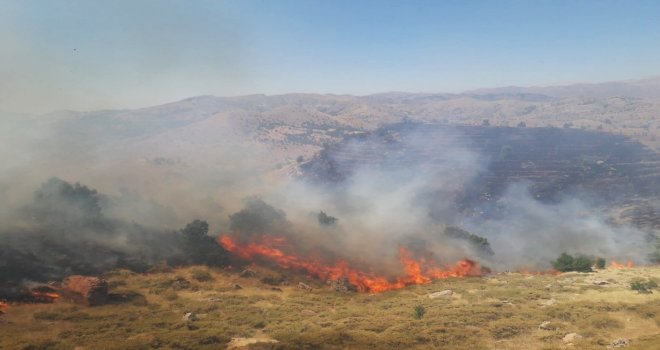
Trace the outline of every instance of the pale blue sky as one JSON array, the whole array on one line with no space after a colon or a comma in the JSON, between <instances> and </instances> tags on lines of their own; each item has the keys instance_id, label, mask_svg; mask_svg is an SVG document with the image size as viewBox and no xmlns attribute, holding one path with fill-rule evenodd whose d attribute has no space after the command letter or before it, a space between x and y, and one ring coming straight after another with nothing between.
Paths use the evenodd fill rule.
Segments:
<instances>
[{"instance_id":1,"label":"pale blue sky","mask_svg":"<svg viewBox=\"0 0 660 350\"><path fill-rule=\"evenodd\" d=\"M293 92L364 94L389 91L432 92L456 92L468 89L512 85L543 85L577 82L593 82L647 77L660 74L660 1L334 1L174 1L0 0L0 110L43 112L58 109L90 109L146 106L203 94L230 96L257 93L275 94Z\"/></svg>"}]
</instances>

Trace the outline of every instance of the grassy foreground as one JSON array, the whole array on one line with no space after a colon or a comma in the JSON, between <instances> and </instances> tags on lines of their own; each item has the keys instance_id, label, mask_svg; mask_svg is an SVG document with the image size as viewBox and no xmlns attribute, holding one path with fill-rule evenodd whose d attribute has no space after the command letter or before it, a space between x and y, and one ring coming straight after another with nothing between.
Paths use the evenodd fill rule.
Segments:
<instances>
[{"instance_id":1,"label":"grassy foreground","mask_svg":"<svg viewBox=\"0 0 660 350\"><path fill-rule=\"evenodd\" d=\"M255 277L241 277L234 271L196 267L146 275L117 271L106 275L112 292L121 295L115 303L98 307L87 307L66 302L37 305L12 305L7 314L0 317L0 349L303 349L604 349L617 338L628 338L632 341L625 349L660 349L660 289L649 295L630 290L630 281L636 278L660 279L660 267L608 270L585 274L569 273L550 275L497 274L481 278L453 278L375 295L335 292L329 287L299 275L282 276L280 272L259 268ZM448 289L454 290L452 295L431 299L427 294ZM575 332L583 337L568 344L562 340L566 334ZM315 287L311 292L297 289L299 280ZM289 280L289 285L276 287L270 284L283 277ZM183 315L194 312L196 320L184 320ZM539 325L546 321L548 330L540 330ZM605 285L595 285L593 281L606 281Z\"/></svg>"}]
</instances>

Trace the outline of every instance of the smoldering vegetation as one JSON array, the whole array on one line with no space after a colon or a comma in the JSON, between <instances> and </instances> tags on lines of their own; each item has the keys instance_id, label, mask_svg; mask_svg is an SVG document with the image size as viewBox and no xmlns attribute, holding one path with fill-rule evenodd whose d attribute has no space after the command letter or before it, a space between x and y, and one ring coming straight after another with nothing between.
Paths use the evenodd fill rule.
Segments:
<instances>
[{"instance_id":1,"label":"smoldering vegetation","mask_svg":"<svg viewBox=\"0 0 660 350\"><path fill-rule=\"evenodd\" d=\"M385 243L422 241L419 245L450 261L458 256L471 256L496 269L542 269L550 267L550 262L562 253L630 260L645 264L652 261L656 250L657 232L649 228L615 220L612 211L616 208L644 198L651 200L657 195L659 174L655 171L659 155L621 136L579 130L476 127L458 127L404 123L384 127L376 131L349 138L342 143L327 147L314 159L303 165L303 176L307 181L307 185L295 185L294 198L320 198L310 206L323 206L340 217L342 228L349 232L347 246L354 247L365 241L370 248ZM293 200L288 203L295 206L300 200ZM362 238L353 240L357 231ZM383 249L374 249L381 255ZM303 193L314 193L307 197Z\"/></svg>"},{"instance_id":2,"label":"smoldering vegetation","mask_svg":"<svg viewBox=\"0 0 660 350\"><path fill-rule=\"evenodd\" d=\"M561 253L647 262L653 259L657 231L613 219L612 211L634 199L653 197L659 188L653 167L659 156L620 136L550 128L453 127L406 122L351 136L339 143L326 146L316 157L296 162L301 174L294 178L274 176L261 146L250 144L240 135L212 135L202 127L188 130L198 143L156 142L142 135L107 135L96 143L87 135L61 134L62 125L75 124L75 117L65 116L66 124L56 123L35 128L33 140L22 140L7 128L15 153L5 153L7 170L0 172L0 190L7 202L0 211L0 286L63 278L69 274L96 274L120 267L142 272L163 264L174 266L197 264L224 266L239 263L216 243L216 236L227 231L245 242L267 235L286 237L297 254L326 259L346 258L359 266L394 275L400 272L397 247L404 246L420 258L428 258L449 265L462 258L472 258L494 269L547 269Z\"/></svg>"},{"instance_id":3,"label":"smoldering vegetation","mask_svg":"<svg viewBox=\"0 0 660 350\"><path fill-rule=\"evenodd\" d=\"M167 263L174 266L197 263L205 263L219 265L223 263L222 248L213 246L214 240L207 235L208 224L198 221L194 221L181 230L166 230L145 226L106 215L114 206L119 205L113 198L99 193L95 190L77 183L72 184L57 178L51 178L40 186L35 192L31 203L16 212L12 223L0 228L0 287L17 286L23 282L56 280L71 274L98 274L117 268L124 268L143 273L159 263Z\"/></svg>"}]
</instances>

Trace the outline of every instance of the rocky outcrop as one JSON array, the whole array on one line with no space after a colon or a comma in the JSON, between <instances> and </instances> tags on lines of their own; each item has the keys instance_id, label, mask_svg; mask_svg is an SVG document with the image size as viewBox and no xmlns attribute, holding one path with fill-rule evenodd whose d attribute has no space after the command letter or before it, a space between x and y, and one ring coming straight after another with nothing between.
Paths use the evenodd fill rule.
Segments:
<instances>
[{"instance_id":1,"label":"rocky outcrop","mask_svg":"<svg viewBox=\"0 0 660 350\"><path fill-rule=\"evenodd\" d=\"M620 338L611 343L611 344L607 346L607 349L611 349L622 348L630 345L631 341L630 339Z\"/></svg>"}]
</instances>

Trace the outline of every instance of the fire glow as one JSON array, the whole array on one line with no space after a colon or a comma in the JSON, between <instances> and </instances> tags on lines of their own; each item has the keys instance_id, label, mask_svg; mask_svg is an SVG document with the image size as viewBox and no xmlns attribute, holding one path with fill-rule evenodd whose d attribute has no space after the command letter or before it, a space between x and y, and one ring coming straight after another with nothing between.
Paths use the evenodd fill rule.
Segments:
<instances>
[{"instance_id":1,"label":"fire glow","mask_svg":"<svg viewBox=\"0 0 660 350\"><path fill-rule=\"evenodd\" d=\"M633 261L627 261L627 263L626 264L620 263L615 260L612 260L610 267L612 269L616 269L633 268L635 265Z\"/></svg>"},{"instance_id":2,"label":"fire glow","mask_svg":"<svg viewBox=\"0 0 660 350\"><path fill-rule=\"evenodd\" d=\"M463 259L452 266L441 268L434 261L424 260L416 260L408 250L402 247L399 248L399 259L403 267L404 275L391 279L386 276L353 268L346 260L339 260L333 263L329 264L316 259L287 253L286 248L290 246L284 237L276 237L262 236L259 241L254 241L244 244L229 235L221 235L218 241L220 245L230 252L243 259L250 260L258 258L274 263L283 268L305 271L311 275L325 281L345 279L354 286L358 291L375 293L402 288L411 285L429 283L433 280L452 277L479 276L483 275L483 271L478 263L467 259Z\"/></svg>"}]
</instances>

